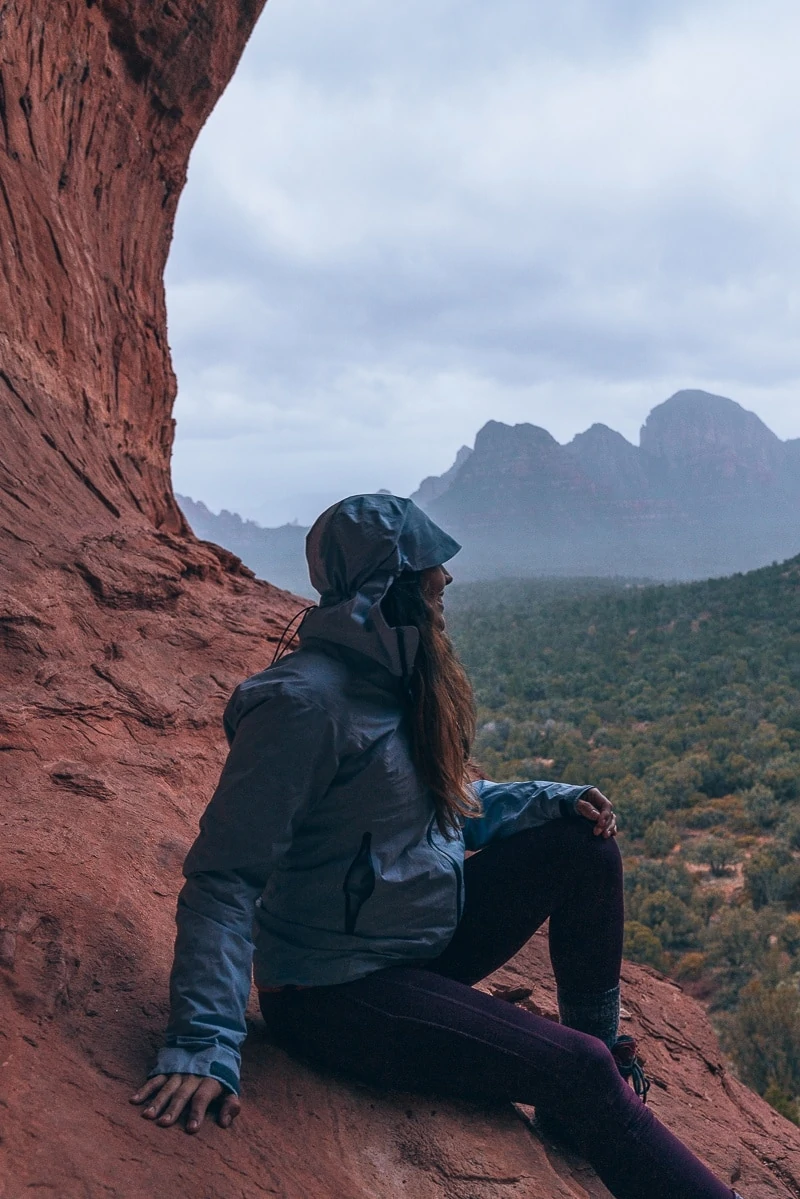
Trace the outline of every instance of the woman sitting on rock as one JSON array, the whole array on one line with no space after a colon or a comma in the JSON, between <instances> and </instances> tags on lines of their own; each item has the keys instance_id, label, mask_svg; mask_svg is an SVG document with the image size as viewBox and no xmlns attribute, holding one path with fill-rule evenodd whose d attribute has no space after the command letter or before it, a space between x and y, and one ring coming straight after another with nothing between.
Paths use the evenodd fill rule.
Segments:
<instances>
[{"instance_id":1,"label":"woman sitting on rock","mask_svg":"<svg viewBox=\"0 0 800 1199\"><path fill-rule=\"evenodd\" d=\"M147 1083L132 1097L146 1117L168 1127L186 1111L186 1131L197 1132L212 1101L225 1128L239 1112L239 1067L252 969L270 1032L288 1051L372 1085L472 1099L533 1104L544 1126L560 1128L575 1142L617 1199L731 1199L733 1194L650 1112L622 1075L643 1082L631 1038L617 1038L623 921L622 872L612 805L596 788L548 782L469 782L468 769L475 722L471 688L445 632L443 593L451 578L444 565L461 548L410 501L379 493L346 499L320 516L306 539L310 576L322 599L302 620L299 649L237 687L223 717L231 752L184 867L166 1044ZM472 987L516 954L546 918L561 1021L560 1025Z\"/></svg>"}]
</instances>

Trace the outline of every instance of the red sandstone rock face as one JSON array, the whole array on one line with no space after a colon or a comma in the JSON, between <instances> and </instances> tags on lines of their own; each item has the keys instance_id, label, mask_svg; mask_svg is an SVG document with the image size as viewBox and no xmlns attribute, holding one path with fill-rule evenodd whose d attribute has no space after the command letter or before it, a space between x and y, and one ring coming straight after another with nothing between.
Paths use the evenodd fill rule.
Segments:
<instances>
[{"instance_id":1,"label":"red sandstone rock face","mask_svg":"<svg viewBox=\"0 0 800 1199\"><path fill-rule=\"evenodd\" d=\"M266 1044L255 1020L245 1062L245 1113L228 1133L209 1126L198 1139L152 1127L125 1103L162 1032L180 865L224 757L221 708L237 680L268 662L279 629L299 605L294 598L252 578L229 553L192 539L175 506L168 474L174 386L166 342L162 273L190 146L233 68L261 7L261 0L102 0L0 0L0 680L0 769L4 822L0 848L0 1193L4 1199L40 1194L60 1199L148 1199L152 1196L407 1199L595 1199L605 1193L586 1168L543 1145L513 1113L379 1096L306 1071ZM625 998L656 1078L654 1107L750 1199L800 1194L800 1134L728 1076L700 1006L649 972L628 968ZM540 937L488 987L530 980L540 1011L554 1007Z\"/></svg>"},{"instance_id":2,"label":"red sandstone rock face","mask_svg":"<svg viewBox=\"0 0 800 1199\"><path fill-rule=\"evenodd\" d=\"M71 518L92 527L137 510L158 527L185 532L168 480L175 384L166 339L163 271L191 145L235 65L264 1L106 0L6 0L0 4L0 149L2 164L0 194L0 311L2 315L0 395L14 449L3 469L14 475L15 460L26 462L25 476L13 478L12 494L41 508L41 485L63 480Z\"/></svg>"}]
</instances>

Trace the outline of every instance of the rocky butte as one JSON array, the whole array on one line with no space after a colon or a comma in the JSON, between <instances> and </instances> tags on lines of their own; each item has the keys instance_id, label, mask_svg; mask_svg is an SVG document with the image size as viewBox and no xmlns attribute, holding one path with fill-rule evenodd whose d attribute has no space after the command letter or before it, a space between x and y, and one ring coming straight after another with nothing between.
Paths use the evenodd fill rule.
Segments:
<instances>
[{"instance_id":1,"label":"rocky butte","mask_svg":"<svg viewBox=\"0 0 800 1199\"><path fill-rule=\"evenodd\" d=\"M637 447L605 425L596 424L564 446L532 423L510 426L492 420L478 433L474 448L441 477L426 480L415 497L465 545L459 564L461 577L482 578L515 575L612 575L670 579L702 578L748 570L795 555L800 547L800 483L797 470L797 442L780 440L756 415L729 399L697 390L684 390L655 407L646 420Z\"/></svg>"},{"instance_id":2,"label":"rocky butte","mask_svg":"<svg viewBox=\"0 0 800 1199\"><path fill-rule=\"evenodd\" d=\"M223 758L220 712L235 681L263 665L296 600L251 576L232 555L191 536L174 502L169 475L174 383L166 341L162 273L191 144L231 74L262 6L261 0L0 0L0 671L4 685L0 729L4 823L0 851L0 1193L7 1199L37 1194L62 1199L146 1199L163 1193L207 1199L413 1197L417 1199L579 1199L604 1193L585 1167L542 1142L509 1110L483 1110L355 1089L295 1065L266 1043L256 1017L247 1052L245 1113L230 1132L210 1128L197 1138L153 1128L125 1103L163 1029L178 869ZM623 998L654 1074L654 1108L749 1199L800 1195L800 1132L729 1076L701 1007L649 970L626 967ZM487 987L531 986L529 1003L546 1012L554 1007L540 936L526 953Z\"/></svg>"}]
</instances>

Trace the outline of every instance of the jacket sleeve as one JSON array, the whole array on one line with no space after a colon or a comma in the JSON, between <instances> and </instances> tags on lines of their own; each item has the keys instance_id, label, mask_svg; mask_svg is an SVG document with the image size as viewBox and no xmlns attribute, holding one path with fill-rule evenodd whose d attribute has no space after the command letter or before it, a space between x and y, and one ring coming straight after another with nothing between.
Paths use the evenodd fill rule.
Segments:
<instances>
[{"instance_id":1,"label":"jacket sleeve","mask_svg":"<svg viewBox=\"0 0 800 1199\"><path fill-rule=\"evenodd\" d=\"M239 1093L240 1047L246 1035L245 1013L251 985L255 904L276 864L285 853L314 796L325 792L334 778L338 764L333 723L328 714L315 705L276 693L246 714L238 725L217 789L201 821L200 834L184 862L185 884L178 899L175 952L170 981L170 1015L165 1041L151 1074L188 1073L218 1078L229 1090Z\"/></svg>"},{"instance_id":2,"label":"jacket sleeve","mask_svg":"<svg viewBox=\"0 0 800 1199\"><path fill-rule=\"evenodd\" d=\"M215 1077L233 1092L239 1092L240 1048L246 1034L245 1013L250 991L253 948L252 927L255 903L263 888L260 875L230 871L191 873L179 896L176 916L177 930L174 959L170 980L170 1016L165 1039L151 1074L187 1073Z\"/></svg>"},{"instance_id":3,"label":"jacket sleeve","mask_svg":"<svg viewBox=\"0 0 800 1199\"><path fill-rule=\"evenodd\" d=\"M553 819L575 815L575 805L582 795L592 789L592 785L577 786L563 783L538 781L499 783L480 780L472 784L482 804L483 814L479 817L466 820L463 831L466 849L478 850L493 840L500 839L529 828L541 825Z\"/></svg>"}]
</instances>

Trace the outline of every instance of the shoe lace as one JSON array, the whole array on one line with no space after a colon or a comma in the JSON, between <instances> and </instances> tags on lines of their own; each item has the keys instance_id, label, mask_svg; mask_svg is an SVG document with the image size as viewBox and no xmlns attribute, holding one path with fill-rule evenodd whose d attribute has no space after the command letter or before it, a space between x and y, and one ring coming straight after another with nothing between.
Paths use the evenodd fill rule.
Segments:
<instances>
[{"instance_id":1,"label":"shoe lace","mask_svg":"<svg viewBox=\"0 0 800 1199\"><path fill-rule=\"evenodd\" d=\"M629 1035L620 1035L611 1050L620 1073L625 1080L631 1083L637 1096L641 1098L643 1103L647 1103L647 1095L652 1084L645 1074L641 1063L636 1053L636 1039Z\"/></svg>"}]
</instances>

